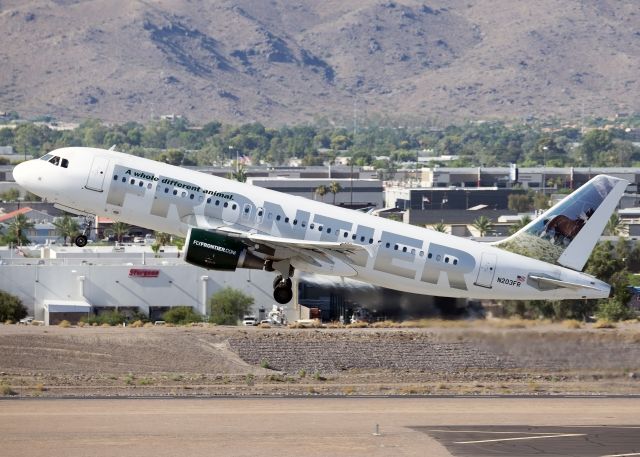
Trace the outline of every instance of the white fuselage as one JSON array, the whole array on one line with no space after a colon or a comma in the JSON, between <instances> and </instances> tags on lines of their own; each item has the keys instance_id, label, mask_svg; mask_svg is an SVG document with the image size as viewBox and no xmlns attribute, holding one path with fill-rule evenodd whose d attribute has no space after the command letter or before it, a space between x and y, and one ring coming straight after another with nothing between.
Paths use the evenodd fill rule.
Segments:
<instances>
[{"instance_id":1,"label":"white fuselage","mask_svg":"<svg viewBox=\"0 0 640 457\"><path fill-rule=\"evenodd\" d=\"M217 229L224 228L297 240L344 242L362 245L367 249L355 254L338 255L329 262L308 261L298 256L292 256L291 265L303 271L350 277L384 287L415 293L439 296L502 299L555 299L607 297L610 289L607 284L585 274L512 253L493 246L307 199L293 196L122 153L90 148L63 148L51 153L68 160L66 169L43 160L32 160L17 166L13 175L22 186L48 200L73 209L184 237L190 228ZM527 283L526 277L531 273L545 274L576 284L584 284L585 288L541 290Z\"/></svg>"}]
</instances>

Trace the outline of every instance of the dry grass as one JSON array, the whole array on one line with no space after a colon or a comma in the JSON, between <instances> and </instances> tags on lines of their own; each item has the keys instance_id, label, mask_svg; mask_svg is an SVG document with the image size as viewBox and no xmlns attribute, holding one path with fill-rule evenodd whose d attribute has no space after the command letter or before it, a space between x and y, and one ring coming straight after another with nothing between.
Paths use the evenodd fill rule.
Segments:
<instances>
[{"instance_id":1,"label":"dry grass","mask_svg":"<svg viewBox=\"0 0 640 457\"><path fill-rule=\"evenodd\" d=\"M112 326L108 323L104 323L99 326L101 327L110 327Z\"/></svg>"},{"instance_id":2,"label":"dry grass","mask_svg":"<svg viewBox=\"0 0 640 457\"><path fill-rule=\"evenodd\" d=\"M616 328L615 324L607 320L602 319L597 321L593 324L593 328L598 329L611 329Z\"/></svg>"},{"instance_id":3,"label":"dry grass","mask_svg":"<svg viewBox=\"0 0 640 457\"><path fill-rule=\"evenodd\" d=\"M360 321L358 322L351 323L347 325L346 324L346 328L367 328L369 327L369 323L368 322Z\"/></svg>"},{"instance_id":4,"label":"dry grass","mask_svg":"<svg viewBox=\"0 0 640 457\"><path fill-rule=\"evenodd\" d=\"M12 396L17 395L17 392L14 391L11 386L6 384L2 384L0 387L0 393L4 396Z\"/></svg>"},{"instance_id":5,"label":"dry grass","mask_svg":"<svg viewBox=\"0 0 640 457\"><path fill-rule=\"evenodd\" d=\"M45 384L39 383L35 385L34 388L37 392L43 392L47 390L44 385Z\"/></svg>"},{"instance_id":6,"label":"dry grass","mask_svg":"<svg viewBox=\"0 0 640 457\"><path fill-rule=\"evenodd\" d=\"M583 326L581 324L578 320L573 319L569 319L567 320L563 320L562 323L563 326L568 329L579 329Z\"/></svg>"},{"instance_id":7,"label":"dry grass","mask_svg":"<svg viewBox=\"0 0 640 457\"><path fill-rule=\"evenodd\" d=\"M271 325L267 323L260 323L258 326L258 328L265 329L270 329L271 327Z\"/></svg>"},{"instance_id":8,"label":"dry grass","mask_svg":"<svg viewBox=\"0 0 640 457\"><path fill-rule=\"evenodd\" d=\"M4 321L4 325L12 325L13 323L13 321L9 319L8 319Z\"/></svg>"},{"instance_id":9,"label":"dry grass","mask_svg":"<svg viewBox=\"0 0 640 457\"><path fill-rule=\"evenodd\" d=\"M80 321L78 322L77 322L76 326L81 328L86 326L87 325L84 321Z\"/></svg>"},{"instance_id":10,"label":"dry grass","mask_svg":"<svg viewBox=\"0 0 640 457\"><path fill-rule=\"evenodd\" d=\"M67 320L63 320L57 325L60 327L65 328L69 328L71 327L71 323Z\"/></svg>"},{"instance_id":11,"label":"dry grass","mask_svg":"<svg viewBox=\"0 0 640 457\"><path fill-rule=\"evenodd\" d=\"M135 328L140 328L144 326L144 323L140 320L138 320L130 324L130 327Z\"/></svg>"},{"instance_id":12,"label":"dry grass","mask_svg":"<svg viewBox=\"0 0 640 457\"><path fill-rule=\"evenodd\" d=\"M154 327L154 324L150 322L148 322L143 325L144 328L150 328Z\"/></svg>"}]
</instances>

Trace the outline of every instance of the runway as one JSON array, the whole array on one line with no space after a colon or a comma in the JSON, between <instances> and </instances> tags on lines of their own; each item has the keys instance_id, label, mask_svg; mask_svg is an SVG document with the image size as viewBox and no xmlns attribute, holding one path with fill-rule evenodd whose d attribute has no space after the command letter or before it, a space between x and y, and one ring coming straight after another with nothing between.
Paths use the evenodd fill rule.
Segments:
<instances>
[{"instance_id":1,"label":"runway","mask_svg":"<svg viewBox=\"0 0 640 457\"><path fill-rule=\"evenodd\" d=\"M600 457L640 456L640 397L628 398L296 398L192 399L0 400L0 448L3 456L136 456L285 456L292 455L317 456L419 456L445 457L454 456L501 457L526 455Z\"/></svg>"}]
</instances>

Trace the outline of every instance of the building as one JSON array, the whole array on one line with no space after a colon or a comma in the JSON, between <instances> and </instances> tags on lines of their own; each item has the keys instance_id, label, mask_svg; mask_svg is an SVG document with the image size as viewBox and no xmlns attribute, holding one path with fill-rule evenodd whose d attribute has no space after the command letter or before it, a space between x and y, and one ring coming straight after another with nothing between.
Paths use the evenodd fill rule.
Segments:
<instances>
[{"instance_id":1,"label":"building","mask_svg":"<svg viewBox=\"0 0 640 457\"><path fill-rule=\"evenodd\" d=\"M247 183L272 190L320 201L350 208L356 208L371 207L382 208L384 201L384 193L383 182L377 179L320 178L308 179L298 178L254 178L247 178ZM318 195L316 191L320 186L324 186L328 189L333 182L337 182L342 190L334 195L329 191L323 196Z\"/></svg>"},{"instance_id":2,"label":"building","mask_svg":"<svg viewBox=\"0 0 640 457\"><path fill-rule=\"evenodd\" d=\"M434 187L426 188L387 187L385 197L385 208L397 208L403 210L447 210L454 209L459 210L474 209L508 210L508 195L526 193L525 189L501 188L476 188L472 187L446 188Z\"/></svg>"},{"instance_id":3,"label":"building","mask_svg":"<svg viewBox=\"0 0 640 457\"><path fill-rule=\"evenodd\" d=\"M499 188L514 187L521 187L525 189L540 189L544 187L548 189L576 189L598 174L605 174L626 179L631 183L627 191L637 193L640 180L640 168L620 167L570 167L566 168L544 167L524 167L518 169L518 177L515 181L511 179L511 169L507 167L495 167L491 168L475 167L452 168L442 167L421 169L421 185L425 187L495 187Z\"/></svg>"}]
</instances>

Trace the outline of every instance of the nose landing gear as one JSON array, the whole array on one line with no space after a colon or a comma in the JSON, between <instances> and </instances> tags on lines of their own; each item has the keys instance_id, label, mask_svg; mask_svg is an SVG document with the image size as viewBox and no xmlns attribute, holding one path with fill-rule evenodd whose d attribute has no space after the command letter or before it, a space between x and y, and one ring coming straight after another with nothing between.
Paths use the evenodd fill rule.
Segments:
<instances>
[{"instance_id":1,"label":"nose landing gear","mask_svg":"<svg viewBox=\"0 0 640 457\"><path fill-rule=\"evenodd\" d=\"M74 243L79 247L83 247L87 245L88 239L88 235L90 234L92 223L92 217L89 216L85 216L83 221L81 234L77 235L75 239L74 238Z\"/></svg>"}]
</instances>

